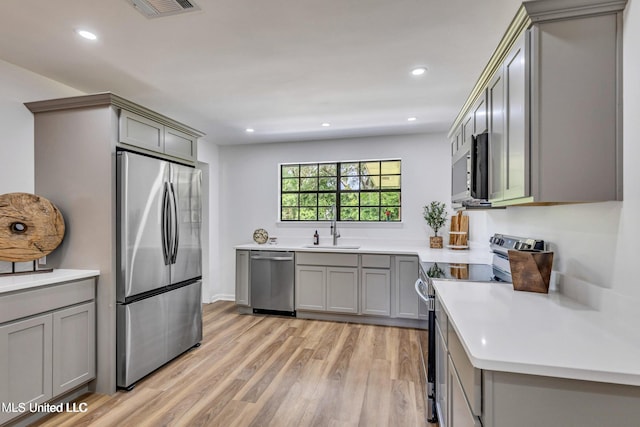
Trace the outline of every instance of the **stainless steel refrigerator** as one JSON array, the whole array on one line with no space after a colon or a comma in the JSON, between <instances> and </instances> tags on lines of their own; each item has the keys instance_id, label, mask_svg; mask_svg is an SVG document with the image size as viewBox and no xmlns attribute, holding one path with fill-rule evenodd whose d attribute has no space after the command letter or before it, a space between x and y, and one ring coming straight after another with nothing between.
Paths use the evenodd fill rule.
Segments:
<instances>
[{"instance_id":1,"label":"stainless steel refrigerator","mask_svg":"<svg viewBox=\"0 0 640 427\"><path fill-rule=\"evenodd\" d=\"M121 150L117 155L117 296L117 387L130 388L140 379L200 342L202 337L201 280L201 172L193 168Z\"/></svg>"}]
</instances>

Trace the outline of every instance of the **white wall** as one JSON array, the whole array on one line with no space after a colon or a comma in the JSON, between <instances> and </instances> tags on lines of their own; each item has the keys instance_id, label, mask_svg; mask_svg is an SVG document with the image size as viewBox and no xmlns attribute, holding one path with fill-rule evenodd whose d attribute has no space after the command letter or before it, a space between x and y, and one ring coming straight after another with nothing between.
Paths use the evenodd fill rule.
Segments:
<instances>
[{"instance_id":1,"label":"white wall","mask_svg":"<svg viewBox=\"0 0 640 427\"><path fill-rule=\"evenodd\" d=\"M590 204L541 207L512 207L505 210L487 212L487 229L489 233L502 232L518 235L538 236L552 242L552 248L555 252L554 269L571 278L577 278L593 284L604 292L596 293L607 301L597 301L601 307L621 316L626 316L640 313L640 280L638 264L640 252L638 245L640 238L639 212L640 208L640 169L637 164L640 157L640 145L637 141L640 130L640 52L637 45L640 40L640 1L630 0L624 13L623 96L624 201ZM585 283L579 293L584 295L591 292Z\"/></svg>"},{"instance_id":2,"label":"white wall","mask_svg":"<svg viewBox=\"0 0 640 427\"><path fill-rule=\"evenodd\" d=\"M0 129L2 129L2 138L0 138L0 194L15 192L23 192L32 193L34 189L34 129L33 114L22 104L26 102L59 97L81 95L79 91L52 80L22 69L4 61L0 60Z\"/></svg>"},{"instance_id":3,"label":"white wall","mask_svg":"<svg viewBox=\"0 0 640 427\"><path fill-rule=\"evenodd\" d=\"M203 180L206 176L207 182L203 184L203 191L208 188L208 194L203 194L203 197L208 197L208 212L203 212L204 217L203 232L203 279L202 298L204 302L210 302L221 298L220 271L219 220L219 169L220 171L218 146L211 142L207 136L199 140L198 147L198 153L199 161L205 164L208 173L203 174Z\"/></svg>"},{"instance_id":4,"label":"white wall","mask_svg":"<svg viewBox=\"0 0 640 427\"><path fill-rule=\"evenodd\" d=\"M314 230L318 229L322 241L329 241L328 223L298 224L278 224L278 163L312 162L396 158L402 159L402 223L383 223L370 225L341 223L340 227L341 239L392 239L413 240L427 243L427 228L422 215L422 206L433 200L446 201L450 200L450 165L448 161L449 150L445 134L421 135L378 137L304 142L220 147L221 168L220 173L220 233L222 293L230 297L234 296L234 245L251 242L253 231L258 228L263 228L280 239L305 238L311 243Z\"/></svg>"},{"instance_id":5,"label":"white wall","mask_svg":"<svg viewBox=\"0 0 640 427\"><path fill-rule=\"evenodd\" d=\"M15 66L0 59L0 127L2 134L0 141L0 194L19 192L34 193L34 122L32 113L24 106L25 102L58 97L81 95L82 93L72 88ZM0 272L6 272L11 271L11 264L0 260ZM27 270L32 267L31 263L18 263L16 267L17 271Z\"/></svg>"}]
</instances>

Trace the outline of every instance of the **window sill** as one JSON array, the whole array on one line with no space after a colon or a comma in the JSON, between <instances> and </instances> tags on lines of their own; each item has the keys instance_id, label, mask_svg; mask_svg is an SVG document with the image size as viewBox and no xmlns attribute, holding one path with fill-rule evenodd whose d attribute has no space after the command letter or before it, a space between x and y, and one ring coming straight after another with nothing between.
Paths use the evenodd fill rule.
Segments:
<instances>
[{"instance_id":1,"label":"window sill","mask_svg":"<svg viewBox=\"0 0 640 427\"><path fill-rule=\"evenodd\" d=\"M356 229L373 228L377 228L400 229L404 226L402 221L396 222L376 221L366 222L362 221L358 222L346 221L343 222L337 221L338 229L347 229L351 228ZM277 221L276 226L280 228L321 228L330 227L332 221Z\"/></svg>"}]
</instances>

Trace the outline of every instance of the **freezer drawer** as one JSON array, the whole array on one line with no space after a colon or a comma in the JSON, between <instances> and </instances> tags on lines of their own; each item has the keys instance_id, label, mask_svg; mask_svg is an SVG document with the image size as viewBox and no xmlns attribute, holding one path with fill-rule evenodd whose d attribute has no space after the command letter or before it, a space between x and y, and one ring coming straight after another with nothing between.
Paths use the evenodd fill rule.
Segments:
<instances>
[{"instance_id":1,"label":"freezer drawer","mask_svg":"<svg viewBox=\"0 0 640 427\"><path fill-rule=\"evenodd\" d=\"M201 281L197 281L189 285L173 289L167 292L127 304L117 304L117 387L128 388L139 380L198 343L202 340Z\"/></svg>"}]
</instances>

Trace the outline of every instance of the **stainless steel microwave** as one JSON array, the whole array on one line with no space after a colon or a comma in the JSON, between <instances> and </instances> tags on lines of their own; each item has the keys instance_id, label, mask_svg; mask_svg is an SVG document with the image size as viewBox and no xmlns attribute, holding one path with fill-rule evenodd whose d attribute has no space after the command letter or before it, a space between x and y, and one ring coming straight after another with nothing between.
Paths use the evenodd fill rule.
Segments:
<instances>
[{"instance_id":1,"label":"stainless steel microwave","mask_svg":"<svg viewBox=\"0 0 640 427\"><path fill-rule=\"evenodd\" d=\"M452 203L472 204L474 202L485 202L488 198L488 168L489 164L488 153L488 133L486 132L473 136L471 143L462 149L455 153L452 159Z\"/></svg>"}]
</instances>

